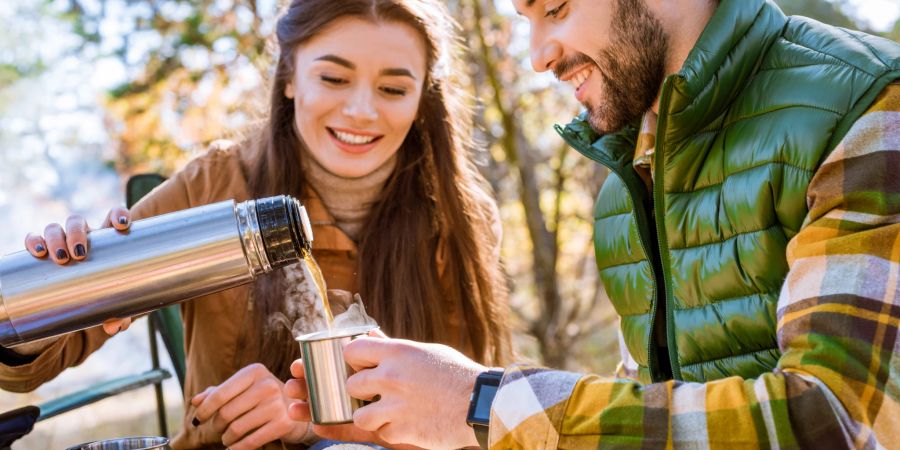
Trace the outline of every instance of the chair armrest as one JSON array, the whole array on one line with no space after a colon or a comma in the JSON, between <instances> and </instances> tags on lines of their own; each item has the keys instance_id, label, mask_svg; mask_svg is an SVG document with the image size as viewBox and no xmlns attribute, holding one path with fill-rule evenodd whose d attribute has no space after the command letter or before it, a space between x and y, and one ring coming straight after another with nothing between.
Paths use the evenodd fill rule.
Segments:
<instances>
[{"instance_id":1,"label":"chair armrest","mask_svg":"<svg viewBox=\"0 0 900 450\"><path fill-rule=\"evenodd\" d=\"M101 400L118 394L146 386L160 383L166 379L171 378L171 373L164 369L155 369L140 374L127 376L107 381L80 391L55 399L39 405L41 413L37 421L41 421L63 413Z\"/></svg>"}]
</instances>

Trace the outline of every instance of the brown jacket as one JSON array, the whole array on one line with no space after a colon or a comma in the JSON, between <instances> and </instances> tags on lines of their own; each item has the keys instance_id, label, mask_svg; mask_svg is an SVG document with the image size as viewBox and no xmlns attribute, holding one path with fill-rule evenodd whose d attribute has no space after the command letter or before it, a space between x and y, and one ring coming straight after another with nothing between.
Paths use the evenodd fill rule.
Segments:
<instances>
[{"instance_id":1,"label":"brown jacket","mask_svg":"<svg viewBox=\"0 0 900 450\"><path fill-rule=\"evenodd\" d=\"M207 387L220 384L240 369L257 361L254 352L262 335L255 327L249 284L181 303L185 329L186 373L184 392L186 410L182 430L173 440L173 449L204 448L222 448L218 436L204 425L192 427L193 409L188 400ZM237 147L222 143L214 146L205 154L195 159L132 208L133 219L139 219L229 199L244 201L250 198L245 174L248 156ZM18 392L31 391L69 367L78 365L105 342L108 336L98 327L67 335L42 352L34 361L26 365L11 367L0 364L0 388ZM328 288L357 292L357 245L340 230L318 197L310 189L310 194L301 200L306 207L313 226L314 244L313 255L322 269ZM471 344L462 319L461 305L450 305L448 323L455 348L471 356ZM499 247L499 221L495 205L487 198L485 211L493 211L493 217L486 217L485 224L496 238L494 242ZM440 244L436 257L439 273L443 272ZM281 444L266 447L282 448Z\"/></svg>"}]
</instances>

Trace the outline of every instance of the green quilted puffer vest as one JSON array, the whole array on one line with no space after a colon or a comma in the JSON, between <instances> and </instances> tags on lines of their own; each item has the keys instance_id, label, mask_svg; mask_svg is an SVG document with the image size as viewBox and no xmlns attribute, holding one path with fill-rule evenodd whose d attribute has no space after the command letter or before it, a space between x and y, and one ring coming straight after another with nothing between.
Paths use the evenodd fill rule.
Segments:
<instances>
[{"instance_id":1,"label":"green quilted puffer vest","mask_svg":"<svg viewBox=\"0 0 900 450\"><path fill-rule=\"evenodd\" d=\"M776 340L776 302L788 269L785 252L788 241L797 234L807 215L806 189L822 160L889 82L900 77L900 46L884 39L821 24L803 17L785 17L775 4L764 0L723 0L680 71L666 78L661 91L653 190L649 192L631 165L637 127L600 137L590 129L583 114L559 132L570 145L586 156L608 167L612 172L601 189L595 207L595 249L602 282L620 316L625 344L639 366L639 378L644 382L665 379L658 353L666 349L673 378L689 381L706 381L735 375L750 379L774 368L780 355ZM664 328L667 346L657 346L652 338L654 319Z\"/></svg>"}]
</instances>

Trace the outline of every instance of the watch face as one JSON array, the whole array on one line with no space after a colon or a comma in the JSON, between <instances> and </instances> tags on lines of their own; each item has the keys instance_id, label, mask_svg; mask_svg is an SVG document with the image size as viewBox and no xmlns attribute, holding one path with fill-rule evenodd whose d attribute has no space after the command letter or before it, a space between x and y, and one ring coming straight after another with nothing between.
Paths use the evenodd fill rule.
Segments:
<instances>
[{"instance_id":1,"label":"watch face","mask_svg":"<svg viewBox=\"0 0 900 450\"><path fill-rule=\"evenodd\" d=\"M487 422L490 417L491 405L496 393L498 386L490 385L482 385L479 391L472 417L476 421Z\"/></svg>"}]
</instances>

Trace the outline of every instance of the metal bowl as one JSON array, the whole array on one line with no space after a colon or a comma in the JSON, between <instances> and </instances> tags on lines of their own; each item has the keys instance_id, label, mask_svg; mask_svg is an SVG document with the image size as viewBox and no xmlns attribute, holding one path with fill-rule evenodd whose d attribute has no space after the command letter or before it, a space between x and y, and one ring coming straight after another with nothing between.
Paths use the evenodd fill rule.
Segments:
<instances>
[{"instance_id":1,"label":"metal bowl","mask_svg":"<svg viewBox=\"0 0 900 450\"><path fill-rule=\"evenodd\" d=\"M125 438L120 438L91 442L78 445L73 447L70 447L66 450L169 450L169 439L162 437L129 437Z\"/></svg>"}]
</instances>

